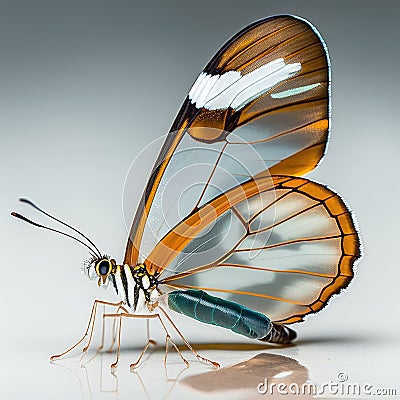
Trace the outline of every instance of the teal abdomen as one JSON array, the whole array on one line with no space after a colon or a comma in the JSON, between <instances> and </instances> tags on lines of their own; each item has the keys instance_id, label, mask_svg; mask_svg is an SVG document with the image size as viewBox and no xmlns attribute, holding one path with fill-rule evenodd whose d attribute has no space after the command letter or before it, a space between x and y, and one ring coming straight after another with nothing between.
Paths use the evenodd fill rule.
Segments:
<instances>
[{"instance_id":1,"label":"teal abdomen","mask_svg":"<svg viewBox=\"0 0 400 400\"><path fill-rule=\"evenodd\" d=\"M237 333L253 339L261 339L266 337L271 330L272 326L270 319L263 314L252 310L237 303L212 296L203 291L190 289L183 291L179 290L173 291L168 294L168 305L170 309L205 323L215 325L229 329Z\"/></svg>"}]
</instances>

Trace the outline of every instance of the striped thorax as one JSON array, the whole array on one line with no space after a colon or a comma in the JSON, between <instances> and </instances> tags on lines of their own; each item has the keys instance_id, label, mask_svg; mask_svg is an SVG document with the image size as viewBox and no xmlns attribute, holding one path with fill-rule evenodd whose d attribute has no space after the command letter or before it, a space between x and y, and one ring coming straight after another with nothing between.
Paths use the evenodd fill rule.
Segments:
<instances>
[{"instance_id":1,"label":"striped thorax","mask_svg":"<svg viewBox=\"0 0 400 400\"><path fill-rule=\"evenodd\" d=\"M157 276L149 274L144 264L139 264L133 267L126 264L122 265L117 265L114 259L110 259L107 255L101 258L91 259L86 265L86 272L90 280L97 279L99 287L107 287L110 283L115 290L118 297L130 308L133 313L147 313L153 309L152 305L156 300L158 296L157 286L158 286Z\"/></svg>"}]
</instances>

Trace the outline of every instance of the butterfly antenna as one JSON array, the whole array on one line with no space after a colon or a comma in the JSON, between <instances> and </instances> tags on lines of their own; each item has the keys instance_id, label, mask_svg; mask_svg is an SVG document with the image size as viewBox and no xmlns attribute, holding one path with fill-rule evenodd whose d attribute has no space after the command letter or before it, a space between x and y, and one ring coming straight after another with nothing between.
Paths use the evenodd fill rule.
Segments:
<instances>
[{"instance_id":1,"label":"butterfly antenna","mask_svg":"<svg viewBox=\"0 0 400 400\"><path fill-rule=\"evenodd\" d=\"M22 220L34 226L41 228L58 233L59 234L63 235L75 240L83 245L87 248L88 248L90 252L93 256L97 257L94 250L87 244L81 240L73 236L61 231L42 225L35 222L29 219L18 213L14 212L11 213L12 216ZM99 255L101 256L100 252Z\"/></svg>"},{"instance_id":2,"label":"butterfly antenna","mask_svg":"<svg viewBox=\"0 0 400 400\"><path fill-rule=\"evenodd\" d=\"M80 235L86 239L97 251L97 252L101 258L101 254L100 251L94 243L85 235L77 229L63 221L53 216L47 212L43 210L34 203L28 199L21 197L22 198L18 199L20 202L28 204L36 210L49 217L50 218L71 229L79 235Z\"/></svg>"},{"instance_id":3,"label":"butterfly antenna","mask_svg":"<svg viewBox=\"0 0 400 400\"><path fill-rule=\"evenodd\" d=\"M28 199L24 198L21 198L18 200L29 205L38 211L52 219L71 229L80 235L88 241L96 250L100 257L101 257L101 253L98 248L88 237L78 230L72 226L57 218L48 213L42 209L38 207L38 206Z\"/></svg>"}]
</instances>

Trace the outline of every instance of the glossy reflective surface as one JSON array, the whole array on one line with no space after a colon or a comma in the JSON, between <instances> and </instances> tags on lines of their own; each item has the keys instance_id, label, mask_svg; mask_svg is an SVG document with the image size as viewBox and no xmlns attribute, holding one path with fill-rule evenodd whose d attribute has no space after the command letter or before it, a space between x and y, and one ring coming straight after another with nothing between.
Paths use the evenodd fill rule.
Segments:
<instances>
[{"instance_id":1,"label":"glossy reflective surface","mask_svg":"<svg viewBox=\"0 0 400 400\"><path fill-rule=\"evenodd\" d=\"M360 390L363 398L367 396L363 390L374 391L393 388L400 392L398 381L399 367L399 340L364 334L355 335L345 329L320 329L318 335L303 327L300 340L293 346L283 347L262 344L258 342L193 344L200 353L221 363L222 369L214 370L194 360L193 355L184 349L184 354L192 363L187 369L175 352L171 351L165 368L163 363L164 349L161 341L144 357L144 361L135 372L129 372L129 364L139 355L139 348L124 348L117 373L110 373L110 365L115 359L115 354L101 353L94 357L95 351L90 351L80 362L80 355L50 364L43 349L25 351L21 348L12 353L8 350L3 354L0 371L2 378L1 397L5 399L21 398L23 393L33 399L67 399L71 398L92 399L200 399L206 396L215 399L263 399L261 393L268 391L270 398L288 398L284 390L315 390L291 398L317 398L325 386L324 397L346 398L342 391L349 390L350 384ZM326 387L331 381L332 389Z\"/></svg>"}]
</instances>

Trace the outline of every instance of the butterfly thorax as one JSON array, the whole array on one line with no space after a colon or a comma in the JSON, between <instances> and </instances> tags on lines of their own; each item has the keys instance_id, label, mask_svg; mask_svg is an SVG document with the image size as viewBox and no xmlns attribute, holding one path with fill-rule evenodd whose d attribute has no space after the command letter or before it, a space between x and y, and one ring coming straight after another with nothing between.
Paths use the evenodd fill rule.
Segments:
<instances>
[{"instance_id":1,"label":"butterfly thorax","mask_svg":"<svg viewBox=\"0 0 400 400\"><path fill-rule=\"evenodd\" d=\"M151 302L151 294L153 290L157 287L158 283L157 278L153 275L149 274L144 264L139 264L133 268L133 278L138 288L143 291L145 295L146 301Z\"/></svg>"},{"instance_id":2,"label":"butterfly thorax","mask_svg":"<svg viewBox=\"0 0 400 400\"><path fill-rule=\"evenodd\" d=\"M148 311L150 305L158 296L157 288L158 284L157 276L149 274L144 264L139 264L133 267L126 264L123 265L116 265L109 278L117 294L126 305L134 312L143 310Z\"/></svg>"}]
</instances>

